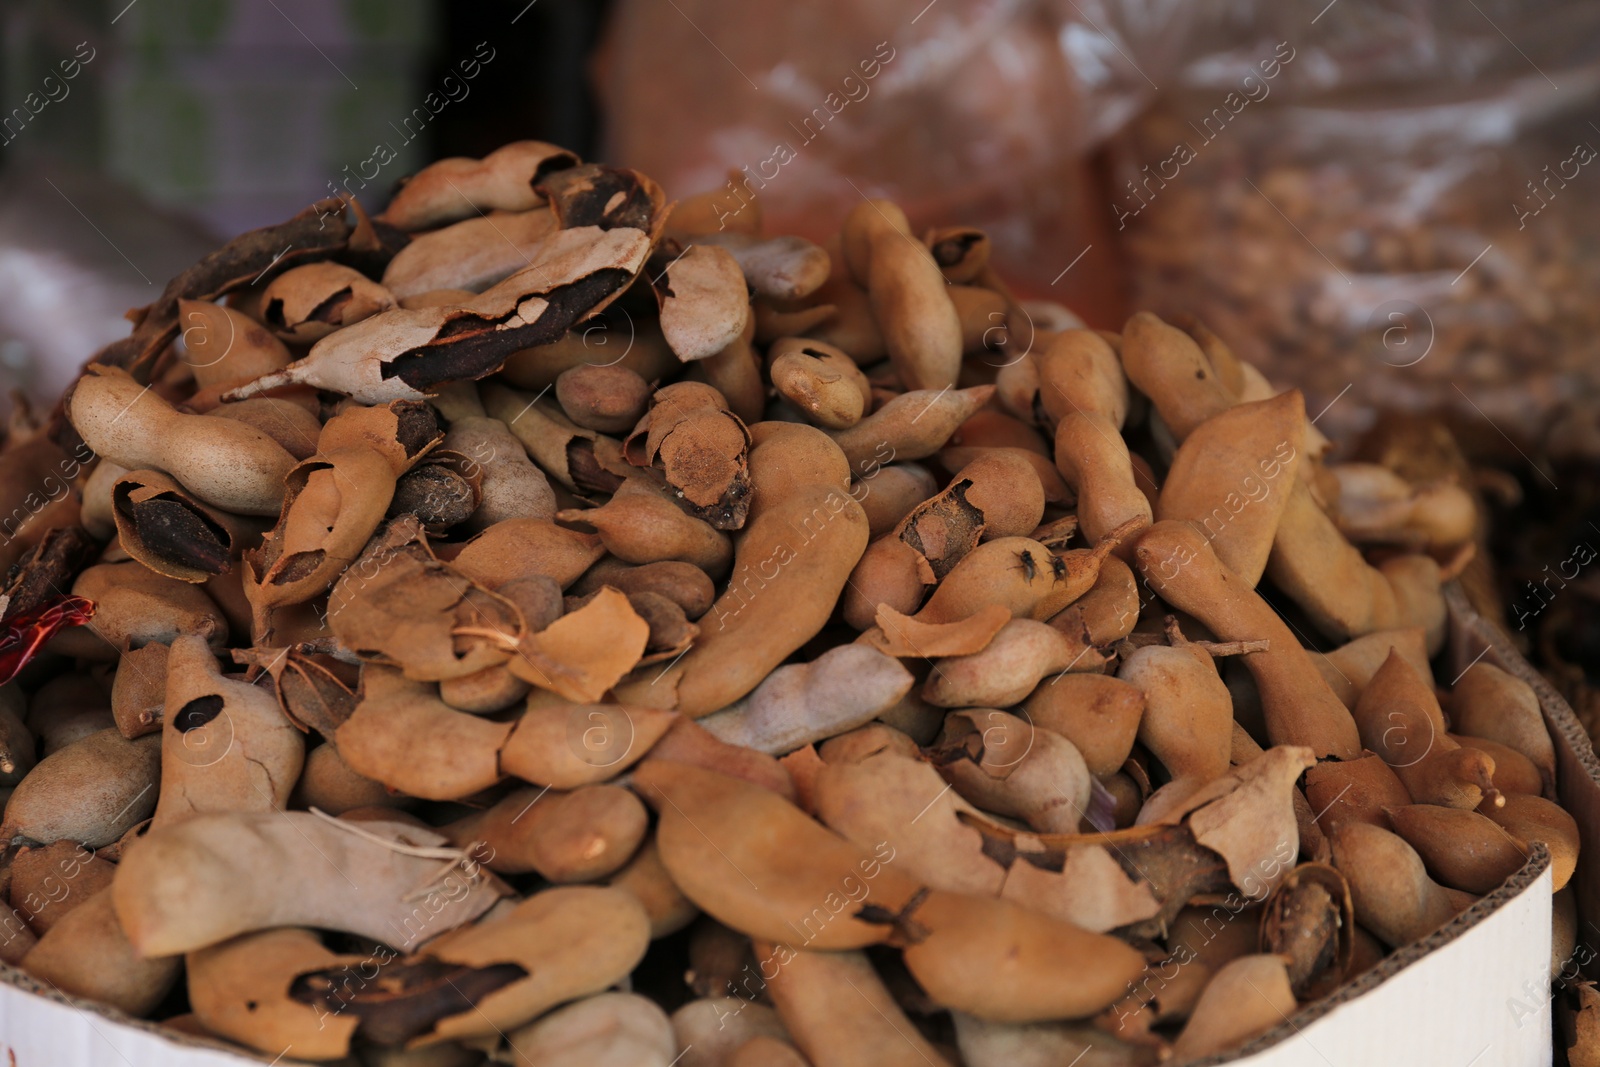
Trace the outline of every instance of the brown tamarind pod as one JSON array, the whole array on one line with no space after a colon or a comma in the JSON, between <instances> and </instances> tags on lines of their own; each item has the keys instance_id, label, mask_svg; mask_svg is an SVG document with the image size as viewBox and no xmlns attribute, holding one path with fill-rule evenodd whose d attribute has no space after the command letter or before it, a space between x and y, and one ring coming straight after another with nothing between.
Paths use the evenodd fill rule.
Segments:
<instances>
[{"instance_id":1,"label":"brown tamarind pod","mask_svg":"<svg viewBox=\"0 0 1600 1067\"><path fill-rule=\"evenodd\" d=\"M1151 526L1136 543L1137 568L1151 588L1170 604L1195 616L1222 640L1268 640L1269 649L1244 657L1260 692L1269 737L1273 744L1306 744L1321 757L1356 758L1362 742L1350 714L1317 673L1303 647L1281 618L1245 581L1221 563L1202 534L1191 525L1168 520Z\"/></svg>"},{"instance_id":2,"label":"brown tamarind pod","mask_svg":"<svg viewBox=\"0 0 1600 1067\"><path fill-rule=\"evenodd\" d=\"M1332 991L1344 981L1354 955L1354 908L1346 878L1335 868L1324 863L1303 863L1293 868L1265 903L1260 928L1260 950L1285 958L1289 984L1297 999L1314 1000Z\"/></svg>"},{"instance_id":3,"label":"brown tamarind pod","mask_svg":"<svg viewBox=\"0 0 1600 1067\"><path fill-rule=\"evenodd\" d=\"M413 803L412 799L391 792L381 783L357 774L344 760L333 743L324 743L310 750L306 755L303 770L290 799L290 807L297 809L317 808L332 815L339 816L353 810L378 807L405 808Z\"/></svg>"},{"instance_id":4,"label":"brown tamarind pod","mask_svg":"<svg viewBox=\"0 0 1600 1067\"><path fill-rule=\"evenodd\" d=\"M1432 670L1428 657L1425 631L1418 626L1393 630L1380 630L1354 638L1338 648L1325 653L1311 653L1312 659L1325 680L1346 705L1353 709L1360 694L1387 658L1391 649L1398 651L1417 671L1420 676L1432 685Z\"/></svg>"},{"instance_id":5,"label":"brown tamarind pod","mask_svg":"<svg viewBox=\"0 0 1600 1067\"><path fill-rule=\"evenodd\" d=\"M1143 693L1143 713L1138 725L1138 739L1170 774L1170 781L1155 792L1140 812L1139 823L1158 822L1200 788L1228 773L1232 739L1233 710L1231 696L1219 677L1210 655L1196 645L1140 647L1125 658L1116 675Z\"/></svg>"},{"instance_id":6,"label":"brown tamarind pod","mask_svg":"<svg viewBox=\"0 0 1600 1067\"><path fill-rule=\"evenodd\" d=\"M1554 795L1555 771L1554 745L1544 721L1538 697L1529 684L1504 670L1481 659L1467 668L1452 688L1448 701L1453 727L1458 732L1500 743L1523 754L1537 767L1544 780L1546 795Z\"/></svg>"},{"instance_id":7,"label":"brown tamarind pod","mask_svg":"<svg viewBox=\"0 0 1600 1067\"><path fill-rule=\"evenodd\" d=\"M803 338L783 338L774 342L768 351L769 374L774 388L804 413L809 421L826 429L839 430L855 425L866 411L871 399L869 383L848 354L832 345Z\"/></svg>"},{"instance_id":8,"label":"brown tamarind pod","mask_svg":"<svg viewBox=\"0 0 1600 1067\"><path fill-rule=\"evenodd\" d=\"M1484 750L1463 749L1447 734L1442 712L1432 689L1398 652L1393 651L1362 693L1353 712L1365 746L1382 757L1401 779L1415 804L1435 804L1470 810L1488 798L1499 796L1492 786L1493 760Z\"/></svg>"},{"instance_id":9,"label":"brown tamarind pod","mask_svg":"<svg viewBox=\"0 0 1600 1067\"><path fill-rule=\"evenodd\" d=\"M1077 512L1083 532L1091 545L1096 545L1114 531L1131 523L1146 527L1151 521L1150 502L1137 484L1126 444L1112 423L1102 415L1069 410L1056 424L1055 463L1069 486L1078 494ZM1131 541L1123 541L1122 555L1132 552Z\"/></svg>"},{"instance_id":10,"label":"brown tamarind pod","mask_svg":"<svg viewBox=\"0 0 1600 1067\"><path fill-rule=\"evenodd\" d=\"M868 517L870 538L875 541L895 529L912 510L939 492L938 482L927 468L918 463L906 462L881 467L854 483L851 490Z\"/></svg>"},{"instance_id":11,"label":"brown tamarind pod","mask_svg":"<svg viewBox=\"0 0 1600 1067\"><path fill-rule=\"evenodd\" d=\"M293 360L288 348L263 325L240 311L217 303L179 298L177 305L185 353L183 360L194 376L197 391L214 390L249 381L287 366Z\"/></svg>"},{"instance_id":12,"label":"brown tamarind pod","mask_svg":"<svg viewBox=\"0 0 1600 1067\"><path fill-rule=\"evenodd\" d=\"M355 1012L330 1012L292 997L290 991L302 974L366 965L369 969L376 961L357 954L338 955L325 948L316 934L303 928L281 927L252 933L188 953L184 959L191 1004L198 1020L208 1032L266 1053L289 1046L300 1049L301 1056L334 1058L345 1055L361 1019Z\"/></svg>"},{"instance_id":13,"label":"brown tamarind pod","mask_svg":"<svg viewBox=\"0 0 1600 1067\"><path fill-rule=\"evenodd\" d=\"M941 658L921 693L924 701L939 707L1011 706L1026 700L1047 677L1073 671L1094 672L1104 668L1107 658L1096 650L1084 648L1050 625L1030 619L1011 619L979 652Z\"/></svg>"},{"instance_id":14,"label":"brown tamarind pod","mask_svg":"<svg viewBox=\"0 0 1600 1067\"><path fill-rule=\"evenodd\" d=\"M111 890L103 889L66 914L23 958L21 968L63 994L85 997L136 1016L146 1015L161 1002L181 974L181 960L171 957L145 957L130 944L113 910Z\"/></svg>"},{"instance_id":15,"label":"brown tamarind pod","mask_svg":"<svg viewBox=\"0 0 1600 1067\"><path fill-rule=\"evenodd\" d=\"M1128 384L1116 352L1092 330L1074 329L1061 332L1045 346L1034 351L1033 358L1039 381L1039 402L1049 423L1056 424L1070 414L1097 416L1109 424L1109 433L1119 435L1126 419L1129 401Z\"/></svg>"},{"instance_id":16,"label":"brown tamarind pod","mask_svg":"<svg viewBox=\"0 0 1600 1067\"><path fill-rule=\"evenodd\" d=\"M608 884L633 894L644 907L650 919L652 938L662 938L683 929L700 914L699 909L680 892L662 862L654 836L650 833L629 862L610 877Z\"/></svg>"},{"instance_id":17,"label":"brown tamarind pod","mask_svg":"<svg viewBox=\"0 0 1600 1067\"><path fill-rule=\"evenodd\" d=\"M1248 898L1235 898L1219 903L1190 904L1180 909L1170 923L1165 943L1171 958L1190 961L1188 966L1201 966L1214 973L1233 960L1259 952L1259 932L1264 906Z\"/></svg>"},{"instance_id":18,"label":"brown tamarind pod","mask_svg":"<svg viewBox=\"0 0 1600 1067\"><path fill-rule=\"evenodd\" d=\"M740 529L747 513L750 484L748 461L751 439L742 420L728 410L728 403L716 389L700 382L684 381L660 388L651 397L651 407L623 443L623 453L630 465L660 469L672 494L690 514L721 530Z\"/></svg>"},{"instance_id":19,"label":"brown tamarind pod","mask_svg":"<svg viewBox=\"0 0 1600 1067\"><path fill-rule=\"evenodd\" d=\"M67 914L110 885L115 869L114 863L77 842L65 840L41 847L19 849L11 860L7 897L34 933L43 936Z\"/></svg>"},{"instance_id":20,"label":"brown tamarind pod","mask_svg":"<svg viewBox=\"0 0 1600 1067\"><path fill-rule=\"evenodd\" d=\"M885 454L897 460L917 460L931 456L943 447L957 428L987 403L994 392L994 386L982 385L963 389L918 389L901 393L847 429L829 432L855 470L875 459L881 464Z\"/></svg>"},{"instance_id":21,"label":"brown tamarind pod","mask_svg":"<svg viewBox=\"0 0 1600 1067\"><path fill-rule=\"evenodd\" d=\"M511 734L498 751L499 768L505 773L550 788L569 789L614 778L643 757L674 727L678 718L673 712L653 707L609 703L577 704L552 697L542 701L537 690L521 716L511 724Z\"/></svg>"},{"instance_id":22,"label":"brown tamarind pod","mask_svg":"<svg viewBox=\"0 0 1600 1067\"><path fill-rule=\"evenodd\" d=\"M1078 748L1092 774L1099 779L1116 773L1128 758L1137 736L1146 696L1138 687L1114 676L1091 673L1067 673L1037 687L1022 705L1026 718L1035 725L1064 736Z\"/></svg>"},{"instance_id":23,"label":"brown tamarind pod","mask_svg":"<svg viewBox=\"0 0 1600 1067\"><path fill-rule=\"evenodd\" d=\"M611 309L577 324L553 342L512 352L498 376L517 389L539 391L552 386L563 372L578 367L619 367L631 371L647 382L658 380L681 369L682 365L667 343L657 318L633 315L622 309ZM518 408L532 399L531 394Z\"/></svg>"},{"instance_id":24,"label":"brown tamarind pod","mask_svg":"<svg viewBox=\"0 0 1600 1067\"><path fill-rule=\"evenodd\" d=\"M1476 810L1498 824L1521 842L1544 844L1551 854L1551 866L1555 891L1562 889L1571 878L1576 866L1580 847L1578 824L1572 815L1559 805L1542 797L1522 795L1507 795L1502 806L1495 806L1487 800Z\"/></svg>"},{"instance_id":25,"label":"brown tamarind pod","mask_svg":"<svg viewBox=\"0 0 1600 1067\"><path fill-rule=\"evenodd\" d=\"M748 782L790 801L796 801L796 784L780 761L769 755L719 740L693 719L676 717L645 758L644 763L659 760L686 764Z\"/></svg>"},{"instance_id":26,"label":"brown tamarind pod","mask_svg":"<svg viewBox=\"0 0 1600 1067\"><path fill-rule=\"evenodd\" d=\"M1128 564L1113 554L1102 558L1100 571L1091 589L1048 619L1049 624L1087 647L1107 647L1129 635L1138 622L1141 600L1136 578Z\"/></svg>"},{"instance_id":27,"label":"brown tamarind pod","mask_svg":"<svg viewBox=\"0 0 1600 1067\"><path fill-rule=\"evenodd\" d=\"M784 337L811 335L835 317L839 310L834 304L801 302L773 301L758 296L752 303L752 312L755 322L754 341L759 345L766 345ZM853 309L851 333L865 333L864 327L869 327L873 336L877 336L865 293L851 282L850 298L859 304ZM882 359L882 339L876 338L876 359ZM852 354L859 366L864 360Z\"/></svg>"},{"instance_id":28,"label":"brown tamarind pod","mask_svg":"<svg viewBox=\"0 0 1600 1067\"><path fill-rule=\"evenodd\" d=\"M750 310L747 287L737 260L725 249L711 244L693 244L680 251L671 240L656 247L649 265L651 289L657 300L662 331L677 358L686 363L702 360L728 347L750 324Z\"/></svg>"},{"instance_id":29,"label":"brown tamarind pod","mask_svg":"<svg viewBox=\"0 0 1600 1067\"><path fill-rule=\"evenodd\" d=\"M1190 336L1148 312L1137 312L1125 324L1122 335L1121 361L1130 383L1152 401L1173 437L1180 443L1200 424L1234 404L1234 399L1227 391L1206 355Z\"/></svg>"},{"instance_id":30,"label":"brown tamarind pod","mask_svg":"<svg viewBox=\"0 0 1600 1067\"><path fill-rule=\"evenodd\" d=\"M119 839L129 828L149 817L155 806L161 747L160 738L144 737L130 741L113 728L98 731L43 758L9 795L0 832L0 843L22 839L46 844L61 840L75 840L89 847L101 847Z\"/></svg>"},{"instance_id":31,"label":"brown tamarind pod","mask_svg":"<svg viewBox=\"0 0 1600 1067\"><path fill-rule=\"evenodd\" d=\"M868 286L873 241L879 236L911 235L910 224L903 210L892 201L885 199L869 200L853 205L841 225L836 252L849 275L861 286Z\"/></svg>"},{"instance_id":32,"label":"brown tamarind pod","mask_svg":"<svg viewBox=\"0 0 1600 1067\"><path fill-rule=\"evenodd\" d=\"M1283 958L1272 953L1242 957L1227 964L1215 974L1200 995L1183 1030L1173 1044L1173 1052L1177 1057L1185 1059L1209 1056L1241 1044L1250 1037L1276 1026L1296 1010L1297 1005Z\"/></svg>"},{"instance_id":33,"label":"brown tamarind pod","mask_svg":"<svg viewBox=\"0 0 1600 1067\"><path fill-rule=\"evenodd\" d=\"M606 554L606 548L598 535L567 529L549 521L530 518L512 518L496 523L452 552L442 552L441 556L457 571L486 588L494 589L513 580L542 576L552 578L564 589L572 585L581 575Z\"/></svg>"},{"instance_id":34,"label":"brown tamarind pod","mask_svg":"<svg viewBox=\"0 0 1600 1067\"><path fill-rule=\"evenodd\" d=\"M641 801L630 791L615 785L591 784L569 792L529 788L515 790L490 807L439 828L457 847L472 849L472 854L497 873L516 874L532 871L557 884L595 881L612 875L626 863L646 837L648 816Z\"/></svg>"},{"instance_id":35,"label":"brown tamarind pod","mask_svg":"<svg viewBox=\"0 0 1600 1067\"><path fill-rule=\"evenodd\" d=\"M528 211L545 203L545 195L534 188L542 177L577 164L574 154L544 142L527 140L508 143L480 159L453 157L435 161L404 180L399 190L377 219L409 233L432 228L492 210Z\"/></svg>"},{"instance_id":36,"label":"brown tamarind pod","mask_svg":"<svg viewBox=\"0 0 1600 1067\"><path fill-rule=\"evenodd\" d=\"M279 395L260 396L240 401L217 404L201 412L209 416L236 421L255 428L275 441L297 461L302 462L314 455L322 424L314 391L295 386L276 391ZM309 397L309 404L296 401L294 396L302 393ZM196 399L192 398L185 407L194 407Z\"/></svg>"},{"instance_id":37,"label":"brown tamarind pod","mask_svg":"<svg viewBox=\"0 0 1600 1067\"><path fill-rule=\"evenodd\" d=\"M604 558L588 569L568 590L575 596L587 596L606 584L628 595L647 592L662 596L678 605L689 619L697 619L708 610L715 597L715 587L704 571L692 564L679 561L664 561L635 565L613 558Z\"/></svg>"},{"instance_id":38,"label":"brown tamarind pod","mask_svg":"<svg viewBox=\"0 0 1600 1067\"><path fill-rule=\"evenodd\" d=\"M528 455L546 474L570 490L582 493L614 491L621 479L603 466L600 454L604 448L615 448L615 442L568 419L554 399L526 393L487 382L481 386L479 392L488 415L501 421L522 444Z\"/></svg>"},{"instance_id":39,"label":"brown tamarind pod","mask_svg":"<svg viewBox=\"0 0 1600 1067\"><path fill-rule=\"evenodd\" d=\"M1486 752L1495 763L1490 783L1503 794L1543 795L1543 778L1538 768L1522 753L1497 742L1452 732L1449 737L1463 748L1477 749Z\"/></svg>"},{"instance_id":40,"label":"brown tamarind pod","mask_svg":"<svg viewBox=\"0 0 1600 1067\"><path fill-rule=\"evenodd\" d=\"M561 510L556 516L559 521L593 527L607 550L624 561L639 564L670 560L689 563L711 574L725 573L733 556L727 537L708 523L685 512L642 480L630 479L608 502L597 507Z\"/></svg>"},{"instance_id":41,"label":"brown tamarind pod","mask_svg":"<svg viewBox=\"0 0 1600 1067\"><path fill-rule=\"evenodd\" d=\"M891 532L872 541L864 551L846 583L842 598L842 611L845 621L857 630L867 630L874 626L879 609L888 608L902 615L913 615L921 605L928 587L923 578L926 560L919 552Z\"/></svg>"},{"instance_id":42,"label":"brown tamarind pod","mask_svg":"<svg viewBox=\"0 0 1600 1067\"><path fill-rule=\"evenodd\" d=\"M1445 886L1479 895L1491 892L1525 864L1528 856L1526 847L1490 819L1475 812L1429 804L1414 804L1386 810L1391 826L1422 858L1431 876Z\"/></svg>"},{"instance_id":43,"label":"brown tamarind pod","mask_svg":"<svg viewBox=\"0 0 1600 1067\"><path fill-rule=\"evenodd\" d=\"M70 672L57 676L39 687L28 701L22 731L13 734L15 747L30 754L36 749L40 756L47 757L91 735L114 725L114 717L109 714L108 697L101 678L93 674ZM12 758L27 760L28 756L19 750Z\"/></svg>"},{"instance_id":44,"label":"brown tamarind pod","mask_svg":"<svg viewBox=\"0 0 1600 1067\"><path fill-rule=\"evenodd\" d=\"M1303 457L1306 420L1302 395L1294 390L1268 400L1232 406L1195 427L1176 452L1158 501L1157 517L1195 522L1204 530L1220 560L1253 587L1265 570L1279 523Z\"/></svg>"},{"instance_id":45,"label":"brown tamarind pod","mask_svg":"<svg viewBox=\"0 0 1600 1067\"><path fill-rule=\"evenodd\" d=\"M636 372L624 366L580 364L565 371L555 379L556 398L567 417L578 425L602 433L617 435L630 432L646 412L650 395L650 385Z\"/></svg>"},{"instance_id":46,"label":"brown tamarind pod","mask_svg":"<svg viewBox=\"0 0 1600 1067\"><path fill-rule=\"evenodd\" d=\"M528 457L521 444L501 421L482 415L464 415L453 420L440 446L444 451L452 451L465 457L464 465L469 473L479 476L479 504L463 527L470 532L479 532L504 520L515 518L553 519L557 508L555 496L546 476Z\"/></svg>"},{"instance_id":47,"label":"brown tamarind pod","mask_svg":"<svg viewBox=\"0 0 1600 1067\"><path fill-rule=\"evenodd\" d=\"M748 233L720 230L696 235L695 242L714 245L727 250L739 264L747 284L756 295L784 301L800 300L811 295L827 280L832 268L831 258L824 248L797 236L778 236L763 239Z\"/></svg>"},{"instance_id":48,"label":"brown tamarind pod","mask_svg":"<svg viewBox=\"0 0 1600 1067\"><path fill-rule=\"evenodd\" d=\"M1312 808L1319 813L1318 822L1324 832L1330 834L1339 823L1346 820L1360 821L1384 829L1390 828L1385 810L1410 804L1410 798L1403 783L1381 756L1369 752L1354 760L1324 761L1306 771L1305 794Z\"/></svg>"},{"instance_id":49,"label":"brown tamarind pod","mask_svg":"<svg viewBox=\"0 0 1600 1067\"><path fill-rule=\"evenodd\" d=\"M407 303L408 298L450 289L467 294L465 302L526 266L538 249L537 245L559 227L556 217L546 206L524 211L498 211L491 215L481 214L415 236L395 254L383 271L382 284L404 306L439 306Z\"/></svg>"},{"instance_id":50,"label":"brown tamarind pod","mask_svg":"<svg viewBox=\"0 0 1600 1067\"><path fill-rule=\"evenodd\" d=\"M966 226L946 226L929 229L922 238L947 281L955 285L968 285L974 283L990 263L992 244L984 230Z\"/></svg>"},{"instance_id":51,"label":"brown tamarind pod","mask_svg":"<svg viewBox=\"0 0 1600 1067\"><path fill-rule=\"evenodd\" d=\"M1357 820L1347 820L1335 826L1330 836L1334 863L1349 885L1357 921L1390 947L1398 948L1428 935L1453 917L1456 910L1445 890L1428 875L1420 855L1399 836L1387 830Z\"/></svg>"},{"instance_id":52,"label":"brown tamarind pod","mask_svg":"<svg viewBox=\"0 0 1600 1067\"><path fill-rule=\"evenodd\" d=\"M922 622L949 622L968 617L990 603L1001 604L1019 618L1047 619L1087 592L1097 579L1102 561L1116 545L1118 538L1107 537L1094 550L1074 550L1057 556L1041 543L1027 537L1007 537L987 541L966 554L944 578L916 617Z\"/></svg>"},{"instance_id":53,"label":"brown tamarind pod","mask_svg":"<svg viewBox=\"0 0 1600 1067\"><path fill-rule=\"evenodd\" d=\"M988 810L1021 818L1035 829L1046 832L1075 833L1090 816L1092 778L1080 753L1066 738L997 709L981 708L956 712L946 717L944 729L931 754L942 775L968 800Z\"/></svg>"},{"instance_id":54,"label":"brown tamarind pod","mask_svg":"<svg viewBox=\"0 0 1600 1067\"><path fill-rule=\"evenodd\" d=\"M736 185L744 176L730 168L727 174L729 184L686 197L669 205L664 227L668 232L689 236L729 233L755 235L762 233L763 209L759 197L746 199L737 192Z\"/></svg>"},{"instance_id":55,"label":"brown tamarind pod","mask_svg":"<svg viewBox=\"0 0 1600 1067\"><path fill-rule=\"evenodd\" d=\"M913 684L913 676L895 658L860 643L836 646L813 660L778 667L746 697L727 708L700 720L703 727L724 741L779 756L867 723L901 699Z\"/></svg>"}]
</instances>

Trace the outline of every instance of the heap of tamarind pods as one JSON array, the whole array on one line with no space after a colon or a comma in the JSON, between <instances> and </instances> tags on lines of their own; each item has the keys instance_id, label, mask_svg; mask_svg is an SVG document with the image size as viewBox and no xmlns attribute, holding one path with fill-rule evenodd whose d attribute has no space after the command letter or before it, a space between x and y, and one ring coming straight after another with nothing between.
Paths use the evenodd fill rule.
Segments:
<instances>
[{"instance_id":1,"label":"heap of tamarind pods","mask_svg":"<svg viewBox=\"0 0 1600 1067\"><path fill-rule=\"evenodd\" d=\"M7 525L0 733L6 899L0 956L48 988L292 1060L391 1064L880 1065L1179 1062L1236 1047L1448 922L1547 848L1559 891L1576 864L1576 824L1555 802L1555 752L1530 686L1484 661L1442 691L1433 667L1448 624L1442 589L1470 554L1474 500L1460 485L1413 485L1383 466L1332 463L1297 391L1278 391L1204 327L1136 314L1119 334L1086 329L1063 307L1013 299L972 228L914 233L894 203L863 200L828 245L761 233L758 202L732 216L713 196L673 202L646 176L528 141L420 170L377 216L338 200L237 240L173 280L126 337L99 353L49 420L18 414L0 459ZM1569 892L1557 910L1557 957L1574 924Z\"/></svg>"}]
</instances>

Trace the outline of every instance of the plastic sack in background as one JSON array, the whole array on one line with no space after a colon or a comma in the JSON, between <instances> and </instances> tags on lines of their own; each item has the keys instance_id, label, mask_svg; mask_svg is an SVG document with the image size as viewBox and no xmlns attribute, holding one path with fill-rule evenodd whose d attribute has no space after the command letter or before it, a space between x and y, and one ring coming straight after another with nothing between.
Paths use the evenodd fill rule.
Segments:
<instances>
[{"instance_id":1,"label":"plastic sack in background","mask_svg":"<svg viewBox=\"0 0 1600 1067\"><path fill-rule=\"evenodd\" d=\"M1306 388L1309 410L1333 438L1353 439L1379 407L1449 411L1464 440L1504 448L1502 433L1533 455L1600 459L1600 433L1593 413L1600 390L1600 133L1594 122L1600 97L1600 8L1591 3L1405 3L1340 0L1334 7L1237 4L1226 19L1195 28L1196 51L1163 99L1115 139L1111 210L1128 262L1136 304L1162 313L1195 313L1274 380Z\"/></svg>"},{"instance_id":2,"label":"plastic sack in background","mask_svg":"<svg viewBox=\"0 0 1600 1067\"><path fill-rule=\"evenodd\" d=\"M847 211L865 196L888 196L904 206L914 225L968 223L989 230L1000 270L1020 291L1064 301L1092 322L1120 326L1121 304L1103 198L1090 178L1088 153L1149 103L1156 90L1144 73L1171 66L1190 4L1077 1L937 0L924 6L832 0L803 4L748 4L722 0L623 0L614 13L601 84L608 117L609 156L641 168L677 198L736 182L740 194L758 200L769 232L794 232L819 240L834 232Z\"/></svg>"}]
</instances>

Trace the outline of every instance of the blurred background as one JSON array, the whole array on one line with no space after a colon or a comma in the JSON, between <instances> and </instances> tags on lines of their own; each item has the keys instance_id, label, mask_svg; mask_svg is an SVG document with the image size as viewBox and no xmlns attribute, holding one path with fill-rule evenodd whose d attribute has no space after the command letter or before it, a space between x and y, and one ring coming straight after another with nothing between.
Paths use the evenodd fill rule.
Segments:
<instances>
[{"instance_id":1,"label":"blurred background","mask_svg":"<svg viewBox=\"0 0 1600 1067\"><path fill-rule=\"evenodd\" d=\"M724 0L521 0L467 4L428 0L3 0L0 30L0 379L48 403L89 353L126 330L123 311L152 301L167 279L230 235L286 218L339 185L378 209L398 178L441 155L479 155L509 140L535 137L647 171L675 198L730 183L760 199L769 230L825 237L861 196L893 196L917 224L969 222L992 233L1001 272L1021 293L1060 301L1093 325L1116 328L1133 307L1197 315L1278 382L1303 385L1321 426L1338 438L1370 428L1378 407L1437 412L1541 463L1600 456L1600 195L1600 6L1589 0L1210 0L822 0L798 5Z\"/></svg>"}]
</instances>

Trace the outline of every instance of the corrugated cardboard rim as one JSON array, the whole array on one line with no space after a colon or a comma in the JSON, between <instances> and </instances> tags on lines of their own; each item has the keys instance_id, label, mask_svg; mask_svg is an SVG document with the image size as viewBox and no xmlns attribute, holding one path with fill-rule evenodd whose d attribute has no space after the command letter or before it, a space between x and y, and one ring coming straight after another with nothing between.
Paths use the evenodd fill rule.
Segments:
<instances>
[{"instance_id":1,"label":"corrugated cardboard rim","mask_svg":"<svg viewBox=\"0 0 1600 1067\"><path fill-rule=\"evenodd\" d=\"M1600 765L1587 734L1563 698L1517 651L1505 634L1474 611L1456 582L1445 589L1450 629L1445 658L1456 676L1481 658L1527 681L1535 690L1557 748L1560 801L1578 818L1582 840L1576 876L1580 920L1600 922L1600 907L1595 906L1595 893L1600 877ZM1237 1049L1203 1059L1188 1061L1184 1067L1213 1067L1255 1055L1298 1036L1305 1027L1370 992L1441 947L1461 937L1526 890L1550 864L1549 852L1537 844L1527 863L1504 884L1472 905L1430 936L1390 954L1382 963L1328 996L1305 1005L1279 1025ZM88 1000L65 995L12 966L0 963L0 979L19 989L166 1040L181 1047L219 1052L245 1062L287 1064L301 1061L270 1058L229 1042L181 1033Z\"/></svg>"}]
</instances>

